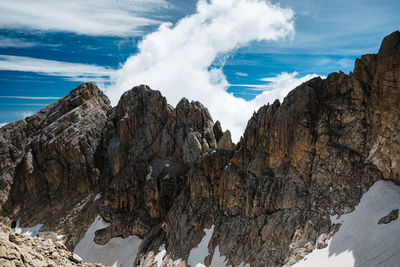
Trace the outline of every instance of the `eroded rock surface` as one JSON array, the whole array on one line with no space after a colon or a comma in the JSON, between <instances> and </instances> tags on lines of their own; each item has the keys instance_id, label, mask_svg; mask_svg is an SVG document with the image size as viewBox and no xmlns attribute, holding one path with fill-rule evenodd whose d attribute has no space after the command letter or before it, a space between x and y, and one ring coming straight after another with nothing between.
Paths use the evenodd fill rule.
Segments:
<instances>
[{"instance_id":1,"label":"eroded rock surface","mask_svg":"<svg viewBox=\"0 0 400 267\"><path fill-rule=\"evenodd\" d=\"M50 105L33 115L17 122L5 126L0 129L0 148L2 152L0 157L4 157L1 180L2 186L2 215L6 214L15 220L21 218L22 226L44 223L44 229L61 229L66 231L70 236L67 244L71 249L83 235L81 228L86 228L97 213L96 208L90 208L91 202L98 191L101 162L96 160L96 155L102 136L102 130L111 107L108 99L94 84L82 84L65 97Z\"/></svg>"},{"instance_id":2,"label":"eroded rock surface","mask_svg":"<svg viewBox=\"0 0 400 267\"><path fill-rule=\"evenodd\" d=\"M325 79L315 78L294 89L282 102L276 101L260 108L250 119L243 136L238 144L232 144L229 131L223 132L219 122L214 123L205 107L198 103L182 99L175 108L169 105L161 93L143 85L132 88L123 95L116 107L111 108L108 99L93 84L84 84L73 90L69 95L30 117L0 128L0 197L2 219L8 223L21 219L22 225L44 224L43 230L59 230L66 235L65 244L72 249L98 213L109 223L107 227L96 231L95 243L104 244L114 237L140 236L143 240L134 265L147 266L186 266L191 250L200 244L205 235L204 229L213 229L202 264L210 265L220 256L230 265L273 266L291 265L316 247L326 247L327 238L316 244L315 239L320 235L332 236L340 226L331 224L330 215L349 213L358 204L362 195L376 180L385 179L400 182L400 32L395 32L384 39L378 54L365 55L356 61L353 74L332 73Z\"/></svg>"},{"instance_id":3,"label":"eroded rock surface","mask_svg":"<svg viewBox=\"0 0 400 267\"><path fill-rule=\"evenodd\" d=\"M399 209L394 209L396 210L393 210L387 215L381 218L378 222L378 224L387 224L392 222L393 221L398 219L398 217Z\"/></svg>"},{"instance_id":4,"label":"eroded rock surface","mask_svg":"<svg viewBox=\"0 0 400 267\"><path fill-rule=\"evenodd\" d=\"M16 233L10 228L1 223L0 224L0 266L8 267L17 266L43 267L54 266L92 266L101 267L101 264L90 264L85 262L78 256L70 252L61 241L59 241L51 234L46 237L27 237Z\"/></svg>"}]
</instances>

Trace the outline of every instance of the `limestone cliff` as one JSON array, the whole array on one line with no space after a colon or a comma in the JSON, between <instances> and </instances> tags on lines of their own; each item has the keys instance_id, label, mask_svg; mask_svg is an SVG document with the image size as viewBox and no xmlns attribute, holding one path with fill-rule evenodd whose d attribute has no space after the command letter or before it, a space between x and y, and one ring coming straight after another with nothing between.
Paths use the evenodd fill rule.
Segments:
<instances>
[{"instance_id":1,"label":"limestone cliff","mask_svg":"<svg viewBox=\"0 0 400 267\"><path fill-rule=\"evenodd\" d=\"M72 250L98 213L110 225L96 232L95 243L104 245L113 237L136 235L143 239L134 264L142 266L186 266L192 250L199 245L205 234L204 229L209 229L208 253L204 257L204 265L211 265L216 254L224 255L231 266L248 263L252 266L280 266L293 264L314 248L316 238L323 233L333 235L341 225L331 225L330 215L349 213L359 202L361 197L375 181L385 179L400 183L400 32L396 31L384 39L378 54L365 55L356 60L354 71L348 75L341 72L330 74L326 79L314 78L291 91L282 103L276 101L260 108L249 121L243 136L238 144L232 144L229 131L222 132L219 122L214 123L205 107L198 103L182 99L174 109L160 93L143 85L135 87L124 94L116 107L111 108L108 100L94 84L84 84L73 90L70 94L32 116L0 128L0 198L2 219L6 224L19 220L23 226L44 223L43 230L57 231L67 236L63 242ZM160 248L166 249L160 258Z\"/></svg>"}]
</instances>

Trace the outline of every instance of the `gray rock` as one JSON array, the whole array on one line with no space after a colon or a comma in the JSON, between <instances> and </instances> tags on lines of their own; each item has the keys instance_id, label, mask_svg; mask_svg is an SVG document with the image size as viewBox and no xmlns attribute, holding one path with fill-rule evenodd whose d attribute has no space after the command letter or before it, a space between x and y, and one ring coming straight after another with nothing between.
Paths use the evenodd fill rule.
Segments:
<instances>
[{"instance_id":1,"label":"gray rock","mask_svg":"<svg viewBox=\"0 0 400 267\"><path fill-rule=\"evenodd\" d=\"M387 224L392 222L393 221L398 219L399 209L394 209L396 210L393 210L387 215L381 218L378 222L378 224Z\"/></svg>"},{"instance_id":2,"label":"gray rock","mask_svg":"<svg viewBox=\"0 0 400 267\"><path fill-rule=\"evenodd\" d=\"M72 250L98 213L111 225L96 232L95 243L105 244L113 237L135 235L144 238L134 264L144 266L152 265L160 246L164 245L167 251L162 260L162 266L185 266L191 250L197 246L204 236L204 229L214 226L205 261L209 265L217 247L233 267L247 262L252 266L281 266L293 264L317 246L326 246L326 239L315 245L316 237L324 233L334 234L340 225L332 225L328 215L350 213L359 202L362 195L376 180L385 179L400 183L400 72L399 31L384 39L378 55L365 55L356 60L353 74L332 73L325 79L315 78L295 88L281 103L277 100L260 108L250 119L239 144L233 145L229 131L223 132L219 122L214 123L208 111L202 104L182 99L174 109L160 93L144 85L135 87L124 93L116 107L111 108L108 100L93 84L84 84L73 90L70 94L32 116L0 128L0 220L10 224L21 218L22 227L44 223L42 230L58 230L66 235L65 244ZM381 220L389 221L398 215L395 211ZM102 193L102 199L93 202L97 193ZM19 261L18 254L7 256Z\"/></svg>"}]
</instances>

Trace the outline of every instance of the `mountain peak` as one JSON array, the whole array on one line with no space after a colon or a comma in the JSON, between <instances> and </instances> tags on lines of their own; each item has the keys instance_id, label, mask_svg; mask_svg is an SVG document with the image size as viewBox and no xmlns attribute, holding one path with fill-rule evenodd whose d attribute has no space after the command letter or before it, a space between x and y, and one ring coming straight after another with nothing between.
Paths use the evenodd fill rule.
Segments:
<instances>
[{"instance_id":1,"label":"mountain peak","mask_svg":"<svg viewBox=\"0 0 400 267\"><path fill-rule=\"evenodd\" d=\"M227 263L233 266L243 266L245 262L253 266L285 266L297 262L315 248L325 247L331 252L328 241L341 227L333 216L353 212L363 196L375 182L384 179L400 183L400 112L399 31L385 37L378 55L365 55L356 61L355 72L348 75L342 72L330 74L326 79L316 78L302 84L290 92L284 101L261 107L249 121L243 137L236 146L231 142L229 130L223 132L219 122L214 123L205 107L200 103L183 98L174 109L160 93L142 84L124 93L116 107L111 108L108 100L95 85L88 83L79 86L66 96L18 124L0 128L0 203L2 220L24 227L34 226L42 231L56 231L64 236L63 242L70 249L74 249L94 262L90 255L114 255L118 262L121 252L111 248L113 244L130 248L129 264L142 265L183 266L201 264L215 266ZM354 265L364 265L365 259L397 265L400 246L393 246L386 252L384 240L367 238L363 243L358 239L353 240ZM367 255L356 248L380 246L379 257ZM376 227L379 218L371 218L373 231L393 226L397 220ZM398 206L397 202L381 209L380 219ZM391 182L385 182L384 189L396 186ZM383 194L373 194L371 201Z\"/></svg>"},{"instance_id":2,"label":"mountain peak","mask_svg":"<svg viewBox=\"0 0 400 267\"><path fill-rule=\"evenodd\" d=\"M388 35L384 38L382 42L379 50L379 54L386 53L393 53L400 54L400 31L396 31Z\"/></svg>"}]
</instances>

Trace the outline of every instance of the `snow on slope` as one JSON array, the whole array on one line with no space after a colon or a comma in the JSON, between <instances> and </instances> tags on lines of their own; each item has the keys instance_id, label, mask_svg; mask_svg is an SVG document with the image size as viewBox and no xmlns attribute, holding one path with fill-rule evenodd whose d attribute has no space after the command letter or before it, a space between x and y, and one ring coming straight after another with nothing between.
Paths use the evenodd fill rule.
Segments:
<instances>
[{"instance_id":1,"label":"snow on slope","mask_svg":"<svg viewBox=\"0 0 400 267\"><path fill-rule=\"evenodd\" d=\"M43 225L44 224L38 224L34 226L30 227L20 227L20 220L18 220L15 228L15 232L22 235L33 237L42 237L52 232L41 232L40 230Z\"/></svg>"},{"instance_id":2,"label":"snow on slope","mask_svg":"<svg viewBox=\"0 0 400 267\"><path fill-rule=\"evenodd\" d=\"M306 266L344 266L400 266L400 218L387 224L377 224L379 219L389 214L390 211L400 208L400 186L396 186L393 182L385 181L381 180L376 182L362 197L360 202L353 212L343 215L339 218L331 218L332 223L342 223L342 225L337 233L331 239L327 247L323 249L317 249L308 255L301 261L293 266L299 267Z\"/></svg>"},{"instance_id":3,"label":"snow on slope","mask_svg":"<svg viewBox=\"0 0 400 267\"><path fill-rule=\"evenodd\" d=\"M220 253L219 246L216 246L212 260L210 267L224 267L222 266L232 267L231 265L227 265L228 259L224 256L220 255ZM250 265L248 264L241 263L238 267L250 267Z\"/></svg>"},{"instance_id":4,"label":"snow on slope","mask_svg":"<svg viewBox=\"0 0 400 267\"><path fill-rule=\"evenodd\" d=\"M131 236L126 238L116 237L112 238L106 245L99 245L94 242L95 233L97 230L110 226L98 215L95 220L85 233L85 235L75 247L74 252L87 262L98 263L102 263L102 264L115 267L120 266L122 267L127 266L132 267L142 240L142 239L136 236Z\"/></svg>"},{"instance_id":5,"label":"snow on slope","mask_svg":"<svg viewBox=\"0 0 400 267\"><path fill-rule=\"evenodd\" d=\"M38 224L34 226L30 227L20 227L20 220L18 220L15 228L15 232L19 234L31 237L43 237L54 232L50 231L40 231L40 230L43 225L44 224ZM65 236L61 235L58 235L56 234L57 239L61 239Z\"/></svg>"},{"instance_id":6,"label":"snow on slope","mask_svg":"<svg viewBox=\"0 0 400 267\"><path fill-rule=\"evenodd\" d=\"M159 252L156 254L154 262L155 263L157 264L157 267L161 267L164 256L165 258L166 252L165 244L162 244L159 248Z\"/></svg>"},{"instance_id":7,"label":"snow on slope","mask_svg":"<svg viewBox=\"0 0 400 267\"><path fill-rule=\"evenodd\" d=\"M208 245L213 234L214 229L214 225L209 229L204 229L205 235L197 247L192 249L189 254L188 261L187 259L187 264L192 267L205 267L204 263L204 259L209 255L208 249ZM219 246L217 245L215 248L210 267L222 267L224 266L229 267L233 267L227 264L228 259L220 254ZM244 265L242 262L238 267L249 267L249 264Z\"/></svg>"},{"instance_id":8,"label":"snow on slope","mask_svg":"<svg viewBox=\"0 0 400 267\"><path fill-rule=\"evenodd\" d=\"M213 234L214 229L214 225L209 229L204 229L205 235L197 247L192 249L190 252L187 262L188 265L192 267L201 267L205 266L204 263L204 258L206 258L209 254L208 249L208 245L211 238Z\"/></svg>"}]
</instances>

